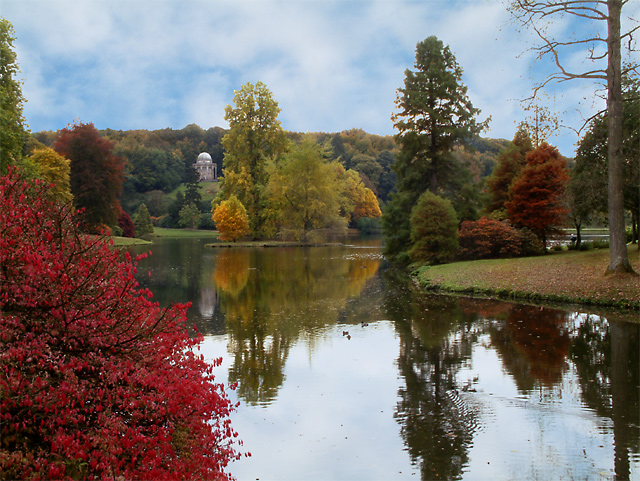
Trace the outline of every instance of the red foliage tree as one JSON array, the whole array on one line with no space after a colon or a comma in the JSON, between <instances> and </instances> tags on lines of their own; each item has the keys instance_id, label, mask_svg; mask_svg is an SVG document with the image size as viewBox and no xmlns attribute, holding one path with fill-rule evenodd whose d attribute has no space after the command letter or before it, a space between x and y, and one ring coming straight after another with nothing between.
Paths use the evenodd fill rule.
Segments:
<instances>
[{"instance_id":1,"label":"red foliage tree","mask_svg":"<svg viewBox=\"0 0 640 481\"><path fill-rule=\"evenodd\" d=\"M563 202L565 190L569 180L569 175L566 161L555 148L544 142L537 148L527 154L527 163L518 178L513 181L510 190L510 199L506 204L508 216L516 226L529 228L541 239L546 250L548 237L565 221L568 211Z\"/></svg>"},{"instance_id":2,"label":"red foliage tree","mask_svg":"<svg viewBox=\"0 0 640 481\"><path fill-rule=\"evenodd\" d=\"M234 408L223 386L214 381L213 366L194 351L201 338L190 338L184 326L187 305L176 305L163 310L150 300L151 292L139 288L134 276L136 267L127 253L124 259L102 240L81 235L73 215L65 208L47 201L42 186L21 181L13 172L0 179L0 394L0 478L11 479L225 479L224 467L237 456L235 435L228 416Z\"/></svg>"},{"instance_id":3,"label":"red foliage tree","mask_svg":"<svg viewBox=\"0 0 640 481\"><path fill-rule=\"evenodd\" d=\"M477 221L466 221L462 222L459 232L459 256L464 259L478 259L489 258L512 257L520 255L522 251L521 245L522 241L517 230L507 223L483 217Z\"/></svg>"},{"instance_id":4,"label":"red foliage tree","mask_svg":"<svg viewBox=\"0 0 640 481\"><path fill-rule=\"evenodd\" d=\"M526 163L526 154L533 149L531 140L528 133L522 127L516 133L510 147L500 153L497 159L497 163L491 175L487 180L486 184L486 188L488 196L487 201L487 208L488 212L501 211L505 210L505 204L509 199L509 189L514 179L519 175Z\"/></svg>"},{"instance_id":5,"label":"red foliage tree","mask_svg":"<svg viewBox=\"0 0 640 481\"><path fill-rule=\"evenodd\" d=\"M122 229L124 237L128 237L132 238L135 237L135 227L134 223L129 214L123 211L118 219L118 226Z\"/></svg>"},{"instance_id":6,"label":"red foliage tree","mask_svg":"<svg viewBox=\"0 0 640 481\"><path fill-rule=\"evenodd\" d=\"M124 177L124 161L112 153L114 145L108 140L101 138L97 130L92 123L76 123L70 127L61 129L53 146L56 151L71 161L70 185L76 207L83 210L83 219L87 232L99 232L103 225L110 226L115 225L121 212L120 199Z\"/></svg>"}]
</instances>

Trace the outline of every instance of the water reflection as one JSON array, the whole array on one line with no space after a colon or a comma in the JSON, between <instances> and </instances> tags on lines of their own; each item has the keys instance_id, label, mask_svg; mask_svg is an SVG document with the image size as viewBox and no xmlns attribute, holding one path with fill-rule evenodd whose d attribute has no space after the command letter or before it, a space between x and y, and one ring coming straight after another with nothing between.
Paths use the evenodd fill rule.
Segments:
<instances>
[{"instance_id":1,"label":"water reflection","mask_svg":"<svg viewBox=\"0 0 640 481\"><path fill-rule=\"evenodd\" d=\"M269 403L274 399L284 379L283 371L291 344L302 337L311 339L329 326L335 325L344 310L348 300L359 295L367 282L378 270L380 263L380 254L372 256L366 250L356 251L346 258L342 248L329 247L325 248L284 248L270 249L267 256L261 249L225 249L218 253L213 276L215 280L234 362L229 373L230 381L239 383L238 394L248 403Z\"/></svg>"},{"instance_id":2,"label":"water reflection","mask_svg":"<svg viewBox=\"0 0 640 481\"><path fill-rule=\"evenodd\" d=\"M585 313L493 301L433 295L416 292L406 278L383 266L378 246L366 243L350 247L211 250L196 242L170 241L153 246L154 255L141 266L141 280L163 301L195 302L189 315L215 349L209 356L225 358L223 382L239 382L237 394L242 405L234 424L253 456L230 467L237 479L414 479L417 473L423 479L631 479L640 475L639 325Z\"/></svg>"}]
</instances>

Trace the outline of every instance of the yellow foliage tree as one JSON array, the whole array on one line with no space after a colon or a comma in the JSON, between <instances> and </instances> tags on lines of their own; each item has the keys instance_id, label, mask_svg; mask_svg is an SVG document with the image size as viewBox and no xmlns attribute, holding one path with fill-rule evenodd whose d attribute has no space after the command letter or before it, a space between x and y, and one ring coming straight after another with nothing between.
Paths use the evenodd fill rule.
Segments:
<instances>
[{"instance_id":1,"label":"yellow foliage tree","mask_svg":"<svg viewBox=\"0 0 640 481\"><path fill-rule=\"evenodd\" d=\"M227 200L220 203L215 209L212 218L220 235L219 238L224 241L230 241L234 242L238 239L243 237L249 233L249 219L245 208L235 195L231 195Z\"/></svg>"},{"instance_id":2,"label":"yellow foliage tree","mask_svg":"<svg viewBox=\"0 0 640 481\"><path fill-rule=\"evenodd\" d=\"M373 191L368 188L361 182L358 186L356 193L355 206L352 215L352 221L356 222L361 218L366 217L373 218L383 216L376 196Z\"/></svg>"},{"instance_id":3,"label":"yellow foliage tree","mask_svg":"<svg viewBox=\"0 0 640 481\"><path fill-rule=\"evenodd\" d=\"M343 213L350 221L351 224L355 224L361 217L379 217L382 215L377 198L374 192L365 186L361 179L359 174L354 169L346 170L339 164L336 169L337 174L340 181L341 199L341 205Z\"/></svg>"},{"instance_id":4,"label":"yellow foliage tree","mask_svg":"<svg viewBox=\"0 0 640 481\"><path fill-rule=\"evenodd\" d=\"M38 176L46 182L53 184L51 192L55 199L66 203L71 201L73 197L70 188L70 161L49 147L35 149L29 160L36 167Z\"/></svg>"}]
</instances>

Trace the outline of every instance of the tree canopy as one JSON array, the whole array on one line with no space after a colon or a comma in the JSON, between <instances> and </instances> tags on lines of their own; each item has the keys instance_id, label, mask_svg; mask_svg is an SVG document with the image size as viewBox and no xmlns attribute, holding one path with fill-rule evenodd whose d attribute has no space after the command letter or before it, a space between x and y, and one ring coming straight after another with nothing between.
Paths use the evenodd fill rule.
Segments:
<instances>
[{"instance_id":1,"label":"tree canopy","mask_svg":"<svg viewBox=\"0 0 640 481\"><path fill-rule=\"evenodd\" d=\"M536 149L528 153L526 158L527 164L510 186L510 199L506 204L508 215L515 225L528 228L536 234L542 241L545 249L550 234L558 230L565 221L568 210L564 202L564 197L566 186L569 180L569 174L566 161L559 153L557 149L544 142Z\"/></svg>"},{"instance_id":2,"label":"tree canopy","mask_svg":"<svg viewBox=\"0 0 640 481\"><path fill-rule=\"evenodd\" d=\"M71 161L70 184L76 208L83 209L82 217L86 228L90 231L98 231L103 226L111 226L116 224L121 211L120 199L124 177L124 164L122 159L113 154L113 143L101 137L92 123L75 123L71 126L63 129L59 133L54 145L56 151Z\"/></svg>"},{"instance_id":3,"label":"tree canopy","mask_svg":"<svg viewBox=\"0 0 640 481\"><path fill-rule=\"evenodd\" d=\"M28 134L23 113L23 107L24 99L20 83L16 77L19 71L17 60L17 55L14 50L13 43L15 39L13 28L10 22L0 16L0 175L6 173L8 165L15 165L21 160L23 146Z\"/></svg>"},{"instance_id":4,"label":"tree canopy","mask_svg":"<svg viewBox=\"0 0 640 481\"><path fill-rule=\"evenodd\" d=\"M305 241L316 240L325 232L330 231L344 234L347 226L348 218L340 216L341 194L338 183L338 171L324 156L319 145L312 138L305 138L300 145L296 146L273 166L266 194L270 201L280 233L284 237ZM353 205L347 215L351 216Z\"/></svg>"},{"instance_id":5,"label":"tree canopy","mask_svg":"<svg viewBox=\"0 0 640 481\"><path fill-rule=\"evenodd\" d=\"M250 225L250 235L255 238L264 236L266 225L263 217L264 207L262 192L268 181L266 166L268 160L277 158L287 150L288 142L285 134L277 117L281 109L264 83L258 81L255 86L249 82L233 95L235 107L228 105L225 109L225 120L229 122L229 130L222 140L224 150L223 171L224 177L219 199L224 200L234 194L246 208Z\"/></svg>"},{"instance_id":6,"label":"tree canopy","mask_svg":"<svg viewBox=\"0 0 640 481\"><path fill-rule=\"evenodd\" d=\"M396 104L398 111L391 116L398 133L395 140L402 148L393 168L397 175L397 192L393 197L383 219L387 253L396 257L409 250L411 243L409 213L423 192L427 189L434 193L445 193L453 199L461 194L462 187L458 182L465 167L452 154L455 145L464 142L482 130L484 123L478 124L475 119L479 112L471 103L467 96L467 89L462 83L462 71L449 47L433 36L417 44L415 70L406 69L404 87L399 89Z\"/></svg>"}]
</instances>

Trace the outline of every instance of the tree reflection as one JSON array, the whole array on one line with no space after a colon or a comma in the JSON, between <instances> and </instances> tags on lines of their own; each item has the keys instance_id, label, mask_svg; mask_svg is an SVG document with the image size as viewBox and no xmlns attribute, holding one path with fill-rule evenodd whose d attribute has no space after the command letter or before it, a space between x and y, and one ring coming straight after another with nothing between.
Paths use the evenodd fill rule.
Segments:
<instances>
[{"instance_id":1,"label":"tree reflection","mask_svg":"<svg viewBox=\"0 0 640 481\"><path fill-rule=\"evenodd\" d=\"M345 311L349 299L359 296L366 284L376 273L380 264L380 256L366 256L367 251L346 256L344 248L302 248L240 249L221 250L217 257L213 278L216 284L229 338L230 350L234 355L234 361L229 373L230 382L239 382L238 394L250 404L269 403L275 398L284 378L284 369L290 349L297 339L304 338L311 342L316 335L335 323Z\"/></svg>"},{"instance_id":2,"label":"tree reflection","mask_svg":"<svg viewBox=\"0 0 640 481\"><path fill-rule=\"evenodd\" d=\"M472 345L476 342L478 333L471 318L465 315L457 298L440 296L414 296L409 288L388 289L387 308L388 313L410 313L396 319L396 327L400 340L398 367L405 386L400 389L396 415L401 427L401 432L413 462L420 464L422 479L455 479L461 477L463 467L468 461L468 452L476 425L476 412L460 398L456 383L456 373L471 356ZM399 308L404 303L405 309Z\"/></svg>"},{"instance_id":3,"label":"tree reflection","mask_svg":"<svg viewBox=\"0 0 640 481\"><path fill-rule=\"evenodd\" d=\"M570 350L571 359L575 363L585 403L602 417L609 417L613 422L615 457L614 463L616 479L630 479L630 453L640 454L640 383L640 325L626 322L617 322L613 313L608 322L596 316L584 316L577 325L576 335Z\"/></svg>"}]
</instances>

